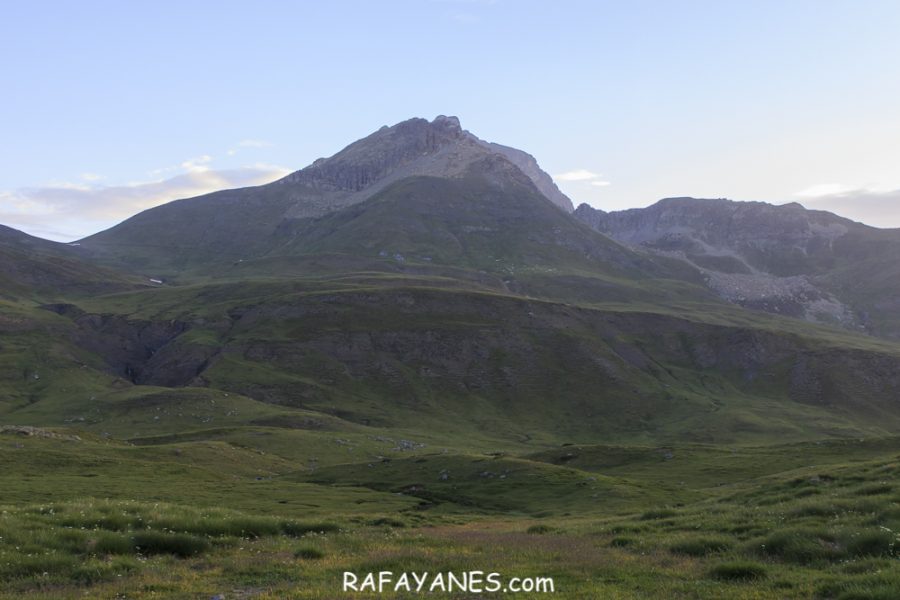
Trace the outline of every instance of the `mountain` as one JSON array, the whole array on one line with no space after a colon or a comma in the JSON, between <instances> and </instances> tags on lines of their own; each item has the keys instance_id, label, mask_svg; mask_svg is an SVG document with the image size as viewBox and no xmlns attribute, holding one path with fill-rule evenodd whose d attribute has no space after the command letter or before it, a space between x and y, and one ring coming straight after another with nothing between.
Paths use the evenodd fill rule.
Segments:
<instances>
[{"instance_id":1,"label":"mountain","mask_svg":"<svg viewBox=\"0 0 900 600\"><path fill-rule=\"evenodd\" d=\"M887 331L898 314L896 232L877 230L801 207L674 198L643 210L607 213L580 206L573 216L547 176L525 152L480 141L444 116L430 123L417 118L380 131L269 186L219 192L158 207L76 244L55 244L0 227L0 437L3 509L0 582L15 593L77 597L138 591L212 595L227 589L291 596L302 579L318 597L333 597L333 571L364 572L402 563L425 572L502 554L522 558L506 569L513 573L551 562L569 597L609 596L609 584L575 587L587 571L610 571L638 596L697 595L693 578L720 567L733 582L712 575L702 586L707 596L898 597L886 574L896 546L900 391L900 342L864 334ZM769 589L746 581L770 569Z\"/></svg>"},{"instance_id":2,"label":"mountain","mask_svg":"<svg viewBox=\"0 0 900 600\"><path fill-rule=\"evenodd\" d=\"M796 203L777 206L760 202L737 202L721 199L667 198L647 208L606 213L583 204L573 213L577 218L599 231L633 247L649 249L661 255L679 258L703 271L709 286L723 298L746 307L864 331L885 337L900 338L900 247L900 230L877 229L822 211L808 210Z\"/></svg>"},{"instance_id":3,"label":"mountain","mask_svg":"<svg viewBox=\"0 0 900 600\"><path fill-rule=\"evenodd\" d=\"M528 176L540 192L547 198L556 205L570 213L575 209L571 200L560 191L551 177L540 168L535 158L526 152L496 143L480 142L489 149L502 155Z\"/></svg>"},{"instance_id":4,"label":"mountain","mask_svg":"<svg viewBox=\"0 0 900 600\"><path fill-rule=\"evenodd\" d=\"M364 202L396 183L410 177L419 176L455 179L471 176L477 165L490 165L499 160L512 164L541 195L564 211L572 212L572 202L560 192L531 156L518 150L484 142L462 128L457 118L440 116L431 122L416 118L377 131L345 148L330 158L318 159L309 166L270 184L256 187L223 191L171 203L145 211L108 230L79 241L84 252L107 263L122 265L150 274L171 275L180 271L271 254L278 241L272 237L287 229L296 229L301 221L322 217L335 211Z\"/></svg>"},{"instance_id":5,"label":"mountain","mask_svg":"<svg viewBox=\"0 0 900 600\"><path fill-rule=\"evenodd\" d=\"M839 265L827 252L844 257L843 240L856 226L824 213L809 216L799 207L740 206L716 201L673 200L661 202L654 213L569 213L529 154L479 140L448 116L430 122L417 118L381 129L330 157L268 185L220 192L157 207L60 251L103 265L165 280L164 285L85 297L73 294L49 304L15 307L35 328L27 347L52 347L54 351L13 364L12 373L40 372L43 391L21 374L8 385L17 421L33 415L92 415L100 429L112 418L148 424L133 431L157 431L146 418L145 396L175 411L181 402L197 403L198 390L243 398L267 409L227 423L292 429L311 420L349 429L364 427L395 432L414 423L415 434L497 442L558 443L565 441L761 441L773 436L876 435L899 422L900 347L886 341L778 315L747 310L718 296L714 277L763 275L769 279L805 278L813 285ZM828 250L824 235L842 250Z\"/></svg>"},{"instance_id":6,"label":"mountain","mask_svg":"<svg viewBox=\"0 0 900 600\"><path fill-rule=\"evenodd\" d=\"M137 281L113 270L97 266L82 259L74 246L40 239L0 224L0 296L9 299L22 296L51 298L66 295L111 292L135 287Z\"/></svg>"}]
</instances>

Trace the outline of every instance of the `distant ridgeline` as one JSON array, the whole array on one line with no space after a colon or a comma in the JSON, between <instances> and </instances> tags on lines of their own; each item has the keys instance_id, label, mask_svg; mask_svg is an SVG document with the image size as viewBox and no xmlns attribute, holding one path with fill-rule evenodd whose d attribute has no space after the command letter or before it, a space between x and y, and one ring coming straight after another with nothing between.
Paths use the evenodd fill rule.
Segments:
<instances>
[{"instance_id":1,"label":"distant ridgeline","mask_svg":"<svg viewBox=\"0 0 900 600\"><path fill-rule=\"evenodd\" d=\"M582 205L576 210L529 154L474 137L452 116L412 120L378 130L335 154L268 185L217 192L161 205L71 245L46 242L6 228L0 230L0 363L4 370L0 415L10 424L77 427L135 437L173 435L210 428L270 427L282 430L369 431L405 428L475 444L530 444L682 441L735 442L885 434L900 425L900 235L800 207L685 198L667 199L647 208L607 213ZM223 412L211 408L225 399L236 405Z\"/></svg>"}]
</instances>

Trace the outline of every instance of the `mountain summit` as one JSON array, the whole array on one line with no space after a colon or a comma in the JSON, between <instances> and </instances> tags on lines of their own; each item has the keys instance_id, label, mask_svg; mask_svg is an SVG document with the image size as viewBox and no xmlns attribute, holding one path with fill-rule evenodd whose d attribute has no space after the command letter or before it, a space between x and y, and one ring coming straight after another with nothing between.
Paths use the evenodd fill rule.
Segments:
<instances>
[{"instance_id":1,"label":"mountain summit","mask_svg":"<svg viewBox=\"0 0 900 600\"><path fill-rule=\"evenodd\" d=\"M297 201L290 213L290 217L316 216L335 209L363 201L396 181L412 176L457 177L468 171L472 164L492 154L503 156L521 170L547 199L568 212L573 212L572 201L560 191L531 155L516 149L483 141L462 128L457 117L440 115L430 122L420 118L414 118L390 127L385 126L374 133L350 145L332 157L319 159L309 166L285 177L275 183L293 187L292 196Z\"/></svg>"},{"instance_id":2,"label":"mountain summit","mask_svg":"<svg viewBox=\"0 0 900 600\"><path fill-rule=\"evenodd\" d=\"M561 214L573 212L572 203L556 186L531 155L516 149L484 141L462 129L457 117L439 116L432 121L415 118L381 129L351 144L333 156L316 160L312 164L277 181L261 186L222 191L173 202L147 210L110 229L81 240L82 251L102 261L144 271L167 272L179 271L189 265L238 260L271 252L278 236L287 231L295 231L302 220L318 218L367 201L401 181L415 177L433 177L451 181L477 177L490 179L493 187L527 189L556 207Z\"/></svg>"}]
</instances>

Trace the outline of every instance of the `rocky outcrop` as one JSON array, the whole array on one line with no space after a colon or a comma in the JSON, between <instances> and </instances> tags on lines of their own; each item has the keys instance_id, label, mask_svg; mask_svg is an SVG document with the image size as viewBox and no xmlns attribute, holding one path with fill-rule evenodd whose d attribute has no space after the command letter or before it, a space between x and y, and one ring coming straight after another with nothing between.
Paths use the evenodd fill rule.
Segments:
<instances>
[{"instance_id":1,"label":"rocky outcrop","mask_svg":"<svg viewBox=\"0 0 900 600\"><path fill-rule=\"evenodd\" d=\"M573 212L572 203L556 186L549 175L540 169L534 157L520 150L484 141L462 128L458 118L441 115L430 122L420 118L411 119L390 127L383 127L374 133L354 143L330 158L320 158L309 166L285 177L274 184L285 186L295 202L286 215L290 218L316 216L367 200L390 185L406 178L415 176L458 177L471 172L472 166L491 157L501 157L523 173L546 198L567 212Z\"/></svg>"},{"instance_id":2,"label":"rocky outcrop","mask_svg":"<svg viewBox=\"0 0 900 600\"><path fill-rule=\"evenodd\" d=\"M573 201L560 191L551 177L541 169L533 156L523 151L498 144L484 142L487 148L502 155L517 167L531 180L541 193L557 206L570 213L574 211Z\"/></svg>"},{"instance_id":3,"label":"rocky outcrop","mask_svg":"<svg viewBox=\"0 0 900 600\"><path fill-rule=\"evenodd\" d=\"M866 227L826 212L807 210L795 203L777 206L761 202L737 202L721 199L666 198L647 208L604 213L582 204L574 215L596 229L624 242L664 250L676 250L691 254L739 253L751 266L781 276L804 274L821 267L827 267L825 254L833 247L833 242L855 228Z\"/></svg>"},{"instance_id":4,"label":"rocky outcrop","mask_svg":"<svg viewBox=\"0 0 900 600\"><path fill-rule=\"evenodd\" d=\"M75 435L58 433L47 429L31 426L11 425L0 426L0 435L11 435L23 437L34 437L77 442L81 441L81 437Z\"/></svg>"},{"instance_id":5,"label":"rocky outcrop","mask_svg":"<svg viewBox=\"0 0 900 600\"><path fill-rule=\"evenodd\" d=\"M887 311L879 309L885 298L892 297L897 290L879 283L879 278L892 271L900 253L900 233L889 230L878 230L823 211L811 211L795 203L777 206L761 202L735 202L724 199L668 198L646 208L605 213L583 204L573 213L577 218L595 229L625 243L690 262L704 273L708 286L726 300L749 308L857 329L864 327L871 333L890 337L900 334ZM873 313L883 317L877 325L870 318ZM877 288L876 295L861 293L867 288ZM884 263L884 271L872 268Z\"/></svg>"},{"instance_id":6,"label":"rocky outcrop","mask_svg":"<svg viewBox=\"0 0 900 600\"><path fill-rule=\"evenodd\" d=\"M213 365L203 375L213 383L227 381L233 391L269 402L326 411L359 423L388 424L395 411L457 411L461 416L471 398L488 398L509 421L541 415L579 414L579 424L601 432L613 422L619 427L634 428L675 415L719 410L720 400L739 398L777 398L784 409L804 411L807 405L872 414L896 414L900 380L900 358L896 353L848 348L778 331L695 322L664 314L618 313L484 294L459 295L430 290L375 290L274 300L231 312L230 342L221 350L227 359ZM262 340L245 334L280 323L302 324L291 339ZM238 383L222 371L235 364L265 365L265 369L248 368L248 373L277 372L285 377L248 377Z\"/></svg>"},{"instance_id":7,"label":"rocky outcrop","mask_svg":"<svg viewBox=\"0 0 900 600\"><path fill-rule=\"evenodd\" d=\"M357 192L388 176L392 172L424 157L431 155L448 146L457 144L466 138L457 118L440 116L430 123L426 119L417 118L408 120L391 127L383 127L374 133L352 144L330 158L320 158L304 169L294 172L280 180L280 184L298 184L320 189Z\"/></svg>"},{"instance_id":8,"label":"rocky outcrop","mask_svg":"<svg viewBox=\"0 0 900 600\"><path fill-rule=\"evenodd\" d=\"M160 321L132 319L119 315L90 314L70 304L51 304L40 307L71 319L77 327L69 335L77 346L102 358L110 372L137 384L169 386L179 386L194 383L195 378L208 366L209 362L217 352L216 348L186 342L181 336L190 329L190 324L176 320Z\"/></svg>"}]
</instances>

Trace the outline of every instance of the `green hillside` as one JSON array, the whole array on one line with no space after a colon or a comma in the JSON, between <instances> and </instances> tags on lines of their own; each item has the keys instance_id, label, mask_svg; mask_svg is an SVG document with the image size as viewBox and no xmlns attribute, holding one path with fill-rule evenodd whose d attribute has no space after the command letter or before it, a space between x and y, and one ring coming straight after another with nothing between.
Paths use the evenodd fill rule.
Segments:
<instances>
[{"instance_id":1,"label":"green hillside","mask_svg":"<svg viewBox=\"0 0 900 600\"><path fill-rule=\"evenodd\" d=\"M335 598L343 571L496 569L510 575L551 575L564 598L892 598L900 596L897 570L900 343L864 334L865 328L816 323L727 301L709 284L710 263L615 240L581 222L538 192L542 171L520 156L531 176L448 119L400 123L268 186L226 191L156 207L74 245L53 244L8 229L0 235L0 598ZM891 282L872 283L884 260L859 247L853 262L828 264L826 249L810 247L804 263L882 304L878 319L891 319ZM722 270L735 261L713 259Z\"/></svg>"},{"instance_id":2,"label":"green hillside","mask_svg":"<svg viewBox=\"0 0 900 600\"><path fill-rule=\"evenodd\" d=\"M5 300L27 299L31 300L67 297L80 297L92 294L105 293L146 285L147 281L92 264L80 258L77 247L48 241L30 236L19 231L0 225L0 299Z\"/></svg>"}]
</instances>

